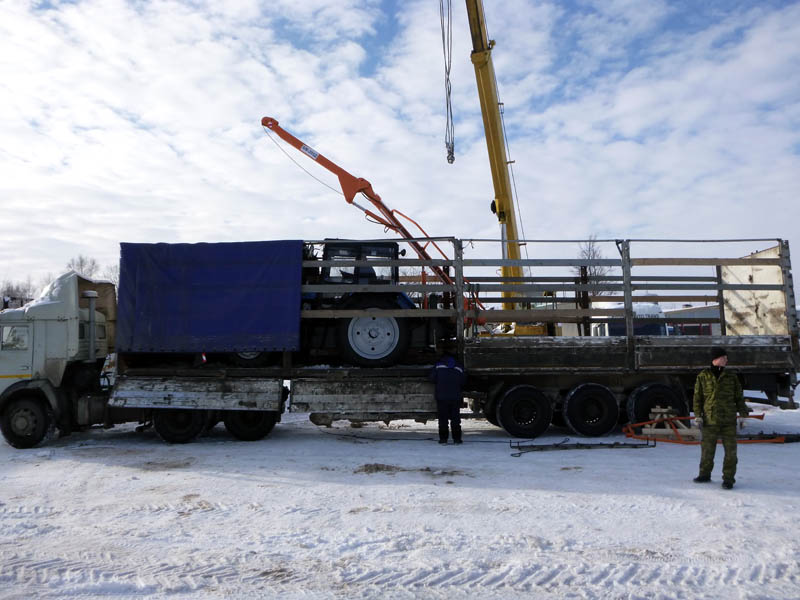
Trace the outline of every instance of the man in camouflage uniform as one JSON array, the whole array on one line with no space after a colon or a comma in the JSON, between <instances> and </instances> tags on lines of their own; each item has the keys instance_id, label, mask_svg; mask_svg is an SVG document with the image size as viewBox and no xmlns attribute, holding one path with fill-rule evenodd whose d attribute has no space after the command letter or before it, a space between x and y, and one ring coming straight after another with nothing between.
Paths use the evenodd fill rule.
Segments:
<instances>
[{"instance_id":1,"label":"man in camouflage uniform","mask_svg":"<svg viewBox=\"0 0 800 600\"><path fill-rule=\"evenodd\" d=\"M746 416L750 410L745 404L741 385L735 373L724 370L728 360L725 348L714 347L712 351L712 366L703 370L697 377L694 390L694 411L696 422L702 429L701 457L698 476L693 480L698 483L709 482L714 463L717 440L721 437L724 451L722 488L730 489L734 486L737 461L737 446L736 435L737 415Z\"/></svg>"}]
</instances>

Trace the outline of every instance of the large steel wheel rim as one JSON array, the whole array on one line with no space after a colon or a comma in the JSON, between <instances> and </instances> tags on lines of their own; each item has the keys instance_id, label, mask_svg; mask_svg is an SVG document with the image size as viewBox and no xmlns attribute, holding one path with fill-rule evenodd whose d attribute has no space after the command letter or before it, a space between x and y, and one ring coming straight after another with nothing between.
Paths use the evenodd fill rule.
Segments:
<instances>
[{"instance_id":1,"label":"large steel wheel rim","mask_svg":"<svg viewBox=\"0 0 800 600\"><path fill-rule=\"evenodd\" d=\"M364 359L373 361L386 358L396 350L400 340L400 328L396 318L389 317L368 316L370 317L357 317L350 320L347 333L348 344L355 354Z\"/></svg>"},{"instance_id":2,"label":"large steel wheel rim","mask_svg":"<svg viewBox=\"0 0 800 600\"><path fill-rule=\"evenodd\" d=\"M410 342L410 326L407 319L400 319L381 314L383 310L391 310L400 308L393 299L386 298L357 298L345 307L352 309L360 308L373 313L368 315L349 319L341 319L337 325L337 343L345 360L353 364L368 367L385 367L394 365L404 356Z\"/></svg>"},{"instance_id":3,"label":"large steel wheel rim","mask_svg":"<svg viewBox=\"0 0 800 600\"><path fill-rule=\"evenodd\" d=\"M192 441L203 429L206 423L206 412L189 409L159 409L153 412L153 427L163 440L169 443L186 443Z\"/></svg>"},{"instance_id":4,"label":"large steel wheel rim","mask_svg":"<svg viewBox=\"0 0 800 600\"><path fill-rule=\"evenodd\" d=\"M631 394L627 403L627 411L630 422L634 424L650 420L651 411L657 407L671 409L676 416L688 416L688 409L685 402L674 389L664 383L649 383L636 388Z\"/></svg>"},{"instance_id":5,"label":"large steel wheel rim","mask_svg":"<svg viewBox=\"0 0 800 600\"><path fill-rule=\"evenodd\" d=\"M534 438L543 433L550 424L552 417L552 406L549 399L540 391L533 386L521 385L513 388L504 394L498 403L496 414L498 424L511 435L517 437Z\"/></svg>"},{"instance_id":6,"label":"large steel wheel rim","mask_svg":"<svg viewBox=\"0 0 800 600\"><path fill-rule=\"evenodd\" d=\"M265 437L273 428L277 420L277 414L269 411L227 411L224 417L224 423L227 430L236 438L245 441L256 441Z\"/></svg>"},{"instance_id":7,"label":"large steel wheel rim","mask_svg":"<svg viewBox=\"0 0 800 600\"><path fill-rule=\"evenodd\" d=\"M577 434L591 437L608 435L616 426L619 416L619 409L615 395L606 387L598 384L582 384L570 391L564 402L563 413L567 425Z\"/></svg>"},{"instance_id":8,"label":"large steel wheel rim","mask_svg":"<svg viewBox=\"0 0 800 600\"><path fill-rule=\"evenodd\" d=\"M41 416L38 412L33 410L29 407L22 407L12 412L10 419L11 431L18 436L30 437L34 435L36 431L41 429Z\"/></svg>"},{"instance_id":9,"label":"large steel wheel rim","mask_svg":"<svg viewBox=\"0 0 800 600\"><path fill-rule=\"evenodd\" d=\"M22 449L35 447L45 438L52 425L52 421L48 412L39 400L31 398L22 398L11 402L3 412L1 421L2 433L9 444L16 448Z\"/></svg>"}]
</instances>

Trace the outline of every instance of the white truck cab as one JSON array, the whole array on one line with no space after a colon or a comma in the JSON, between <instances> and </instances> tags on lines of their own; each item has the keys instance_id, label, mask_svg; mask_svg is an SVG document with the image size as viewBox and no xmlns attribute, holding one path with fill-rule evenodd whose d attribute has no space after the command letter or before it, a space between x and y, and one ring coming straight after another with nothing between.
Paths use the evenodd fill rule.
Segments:
<instances>
[{"instance_id":1,"label":"white truck cab","mask_svg":"<svg viewBox=\"0 0 800 600\"><path fill-rule=\"evenodd\" d=\"M116 302L113 283L93 282L72 271L62 275L50 284L36 300L22 307L0 311L0 430L11 445L20 448L35 446L58 426L63 431L69 432L74 419L74 406L81 395L98 390L103 361L113 346L113 324Z\"/></svg>"}]
</instances>

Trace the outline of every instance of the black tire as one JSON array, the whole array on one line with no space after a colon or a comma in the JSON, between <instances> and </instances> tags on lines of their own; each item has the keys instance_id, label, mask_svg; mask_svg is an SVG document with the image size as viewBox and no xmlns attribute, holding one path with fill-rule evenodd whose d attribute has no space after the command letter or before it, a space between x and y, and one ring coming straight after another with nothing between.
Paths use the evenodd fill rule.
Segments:
<instances>
[{"instance_id":1,"label":"black tire","mask_svg":"<svg viewBox=\"0 0 800 600\"><path fill-rule=\"evenodd\" d=\"M589 437L603 436L609 434L617 425L619 414L619 409L615 395L605 386L593 383L585 383L577 386L568 393L565 399L562 412L567 425L576 434Z\"/></svg>"},{"instance_id":2,"label":"black tire","mask_svg":"<svg viewBox=\"0 0 800 600\"><path fill-rule=\"evenodd\" d=\"M688 416L688 410L685 402L678 392L668 385L661 383L649 383L638 387L630 395L627 402L627 410L629 421L633 424L649 421L652 409L656 407L671 408L677 416Z\"/></svg>"},{"instance_id":3,"label":"black tire","mask_svg":"<svg viewBox=\"0 0 800 600\"><path fill-rule=\"evenodd\" d=\"M258 411L245 410L241 411L226 411L224 418L224 424L229 433L238 439L244 441L256 441L262 439L271 432L277 421L277 413L273 411Z\"/></svg>"},{"instance_id":4,"label":"black tire","mask_svg":"<svg viewBox=\"0 0 800 600\"><path fill-rule=\"evenodd\" d=\"M157 433L165 442L178 444L187 443L196 438L203 430L207 422L207 416L206 411L189 409L158 409L153 411L153 426Z\"/></svg>"},{"instance_id":5,"label":"black tire","mask_svg":"<svg viewBox=\"0 0 800 600\"><path fill-rule=\"evenodd\" d=\"M12 447L20 449L34 448L53 432L54 425L51 413L44 401L38 398L29 396L23 396L10 401L5 408L0 416L0 428L5 439Z\"/></svg>"},{"instance_id":6,"label":"black tire","mask_svg":"<svg viewBox=\"0 0 800 600\"><path fill-rule=\"evenodd\" d=\"M227 355L228 361L234 365L244 367L260 367L276 363L275 353L271 352L240 352Z\"/></svg>"},{"instance_id":7,"label":"black tire","mask_svg":"<svg viewBox=\"0 0 800 600\"><path fill-rule=\"evenodd\" d=\"M621 403L620 402L619 410L618 425L622 426L629 423L629 419L627 409L629 399L625 397Z\"/></svg>"},{"instance_id":8,"label":"black tire","mask_svg":"<svg viewBox=\"0 0 800 600\"><path fill-rule=\"evenodd\" d=\"M484 411L484 416L489 423L497 427L501 427L497 420L497 416L496 412L497 404L493 402L487 405Z\"/></svg>"},{"instance_id":9,"label":"black tire","mask_svg":"<svg viewBox=\"0 0 800 600\"><path fill-rule=\"evenodd\" d=\"M498 423L506 432L515 437L534 438L542 434L550 426L553 411L551 401L540 391L531 385L520 385L512 388L505 393L497 404L496 415Z\"/></svg>"},{"instance_id":10,"label":"black tire","mask_svg":"<svg viewBox=\"0 0 800 600\"><path fill-rule=\"evenodd\" d=\"M337 344L345 360L352 364L367 367L385 367L394 365L405 356L410 340L410 330L407 319L383 316L380 315L380 309L396 309L400 308L392 299L371 297L373 298L356 299L344 308L351 309L375 309L376 315L337 320Z\"/></svg>"}]
</instances>

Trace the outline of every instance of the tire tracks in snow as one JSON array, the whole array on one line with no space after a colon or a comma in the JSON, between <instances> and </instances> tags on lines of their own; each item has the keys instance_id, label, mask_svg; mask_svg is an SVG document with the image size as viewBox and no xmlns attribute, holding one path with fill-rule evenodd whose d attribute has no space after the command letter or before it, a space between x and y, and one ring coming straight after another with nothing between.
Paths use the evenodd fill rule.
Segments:
<instances>
[{"instance_id":1,"label":"tire tracks in snow","mask_svg":"<svg viewBox=\"0 0 800 600\"><path fill-rule=\"evenodd\" d=\"M428 598L457 598L463 594L505 597L528 593L543 598L604 598L653 597L653 590L676 590L675 596L719 597L721 591L735 588L743 596L792 598L800 587L800 563L786 559L797 554L760 554L756 564L743 552L720 551L682 555L679 550L659 550L620 543L606 548L592 545L578 537L550 539L518 532L458 536L431 525L400 531L381 514L369 521L369 529L336 528L343 520L360 518L360 512L382 512L382 503L330 506L324 496L299 503L242 502L230 497L226 502L204 500L205 492L176 494L171 489L154 493L151 503L140 497L130 503L81 505L0 504L0 598L11 597L5 590L24 590L29 597L61 597L67 589L70 595L125 595L166 594L255 596L267 589L296 597L308 590L339 596L378 597L384 592L397 597L417 591ZM215 545L212 534L199 544L190 536L194 531L237 526L237 547ZM86 524L84 539L68 540L59 529L80 535L77 523ZM258 521L282 525L274 530L257 531ZM433 507L436 514L444 511L437 502ZM164 536L149 544L147 536Z\"/></svg>"},{"instance_id":2,"label":"tire tracks in snow","mask_svg":"<svg viewBox=\"0 0 800 600\"><path fill-rule=\"evenodd\" d=\"M150 593L188 593L218 590L256 591L266 584L287 591L314 589L322 591L373 589L392 591L415 589L442 593L464 591L573 593L582 589L588 598L633 593L645 589L664 589L700 592L734 588L741 592L789 594L800 586L800 570L797 562L743 565L693 565L658 562L596 563L566 560L561 557L544 555L532 563L511 559L476 563L446 563L405 569L402 561L366 561L343 557L333 561L294 557L282 554L264 555L252 551L228 556L208 549L181 555L172 560L150 559L142 553L132 557L128 552L81 552L74 555L52 555L43 551L25 552L5 549L0 551L0 585L6 589L21 589L45 597L67 587L74 593L143 594Z\"/></svg>"}]
</instances>

